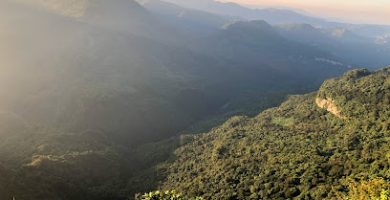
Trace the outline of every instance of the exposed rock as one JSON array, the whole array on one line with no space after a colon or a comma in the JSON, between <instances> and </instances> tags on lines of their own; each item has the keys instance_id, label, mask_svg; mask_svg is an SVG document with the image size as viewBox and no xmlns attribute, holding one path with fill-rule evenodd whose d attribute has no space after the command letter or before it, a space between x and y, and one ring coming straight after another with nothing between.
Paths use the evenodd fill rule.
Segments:
<instances>
[{"instance_id":1,"label":"exposed rock","mask_svg":"<svg viewBox=\"0 0 390 200\"><path fill-rule=\"evenodd\" d=\"M334 101L334 100L326 98L325 99L318 97L317 97L315 101L318 107L323 108L321 109L326 109L326 110L334 115L339 118L344 119L345 119L345 117L341 115L341 111L337 106Z\"/></svg>"}]
</instances>

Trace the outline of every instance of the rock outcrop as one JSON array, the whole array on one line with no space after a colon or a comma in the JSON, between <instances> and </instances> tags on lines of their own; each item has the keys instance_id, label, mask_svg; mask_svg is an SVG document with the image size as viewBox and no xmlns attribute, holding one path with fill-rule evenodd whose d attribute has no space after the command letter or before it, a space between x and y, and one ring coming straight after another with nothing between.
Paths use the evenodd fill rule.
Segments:
<instances>
[{"instance_id":1,"label":"rock outcrop","mask_svg":"<svg viewBox=\"0 0 390 200\"><path fill-rule=\"evenodd\" d=\"M325 98L325 99L318 97L315 100L315 102L319 108L326 109L326 110L334 115L339 118L345 119L345 117L341 115L341 110L340 110L332 99Z\"/></svg>"}]
</instances>

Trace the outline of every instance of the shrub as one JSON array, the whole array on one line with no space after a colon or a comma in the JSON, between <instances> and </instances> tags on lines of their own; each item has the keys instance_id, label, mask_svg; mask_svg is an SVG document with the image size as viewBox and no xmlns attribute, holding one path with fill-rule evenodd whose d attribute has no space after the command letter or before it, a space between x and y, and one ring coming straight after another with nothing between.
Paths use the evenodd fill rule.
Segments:
<instances>
[{"instance_id":1,"label":"shrub","mask_svg":"<svg viewBox=\"0 0 390 200\"><path fill-rule=\"evenodd\" d=\"M349 191L348 196L343 199L348 200L390 200L390 182L384 180L380 178L376 178L368 181L356 182L351 182L349 186Z\"/></svg>"},{"instance_id":2,"label":"shrub","mask_svg":"<svg viewBox=\"0 0 390 200\"><path fill-rule=\"evenodd\" d=\"M139 197L136 197L136 200L203 200L203 198L199 197L187 197L183 196L179 193L178 193L174 190L170 191L157 191L146 193L143 195Z\"/></svg>"}]
</instances>

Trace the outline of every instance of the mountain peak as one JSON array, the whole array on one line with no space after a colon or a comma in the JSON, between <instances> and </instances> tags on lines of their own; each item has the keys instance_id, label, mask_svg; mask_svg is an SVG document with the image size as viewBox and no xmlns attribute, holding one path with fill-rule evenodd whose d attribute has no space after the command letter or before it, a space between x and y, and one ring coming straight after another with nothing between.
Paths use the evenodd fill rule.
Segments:
<instances>
[{"instance_id":1,"label":"mountain peak","mask_svg":"<svg viewBox=\"0 0 390 200\"><path fill-rule=\"evenodd\" d=\"M271 31L273 32L274 31L272 26L265 21L263 20L255 20L253 21L236 21L232 23L230 23L224 26L223 29L233 31L239 31L251 33L252 32L262 32L266 31L267 32Z\"/></svg>"}]
</instances>

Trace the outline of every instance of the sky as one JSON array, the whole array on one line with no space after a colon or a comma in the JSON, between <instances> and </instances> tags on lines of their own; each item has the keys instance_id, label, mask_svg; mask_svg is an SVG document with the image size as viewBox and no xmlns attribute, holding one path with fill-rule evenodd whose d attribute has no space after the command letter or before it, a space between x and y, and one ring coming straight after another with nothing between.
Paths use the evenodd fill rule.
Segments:
<instances>
[{"instance_id":1,"label":"sky","mask_svg":"<svg viewBox=\"0 0 390 200\"><path fill-rule=\"evenodd\" d=\"M227 2L234 2L242 4L247 4L260 6L265 7L288 7L303 10L313 15L319 16L323 16L328 17L334 19L339 19L351 22L358 23L371 23L390 24L390 0L221 0Z\"/></svg>"}]
</instances>

